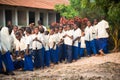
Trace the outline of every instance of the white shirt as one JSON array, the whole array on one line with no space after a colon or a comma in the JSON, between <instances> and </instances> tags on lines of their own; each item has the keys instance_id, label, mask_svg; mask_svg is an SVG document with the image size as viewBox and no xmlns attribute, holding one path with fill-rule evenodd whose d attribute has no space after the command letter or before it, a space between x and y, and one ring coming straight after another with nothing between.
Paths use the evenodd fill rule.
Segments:
<instances>
[{"instance_id":1,"label":"white shirt","mask_svg":"<svg viewBox=\"0 0 120 80\"><path fill-rule=\"evenodd\" d=\"M44 26L43 25L44 31L47 31L47 28Z\"/></svg>"},{"instance_id":2,"label":"white shirt","mask_svg":"<svg viewBox=\"0 0 120 80\"><path fill-rule=\"evenodd\" d=\"M26 36L25 39L26 37L25 43L26 41L26 45L30 44L29 45L29 49L32 49L32 42L33 40L32 35L27 36L26 34ZM27 49L27 45L26 47Z\"/></svg>"},{"instance_id":3,"label":"white shirt","mask_svg":"<svg viewBox=\"0 0 120 80\"><path fill-rule=\"evenodd\" d=\"M108 38L109 36L106 30L108 27L109 29L109 25L107 21L103 20L99 22L97 26L98 32L98 38Z\"/></svg>"},{"instance_id":4,"label":"white shirt","mask_svg":"<svg viewBox=\"0 0 120 80\"><path fill-rule=\"evenodd\" d=\"M44 45L45 51L48 51L49 49L49 35L45 35L44 37L45 39L44 40L45 44Z\"/></svg>"},{"instance_id":5,"label":"white shirt","mask_svg":"<svg viewBox=\"0 0 120 80\"><path fill-rule=\"evenodd\" d=\"M76 38L81 36L81 31L79 27L78 29L74 30L73 35L73 40L77 39ZM73 45L74 46L78 47L78 44L79 40L76 40Z\"/></svg>"},{"instance_id":6,"label":"white shirt","mask_svg":"<svg viewBox=\"0 0 120 80\"><path fill-rule=\"evenodd\" d=\"M72 39L67 36L64 38L64 44L72 46L73 39ZM66 31L65 34L66 36L66 34L70 36L73 36L73 30L68 30L70 31Z\"/></svg>"},{"instance_id":7,"label":"white shirt","mask_svg":"<svg viewBox=\"0 0 120 80\"><path fill-rule=\"evenodd\" d=\"M59 35L59 43L62 39L63 40L64 33L62 32L57 34ZM61 44L63 44L62 42Z\"/></svg>"},{"instance_id":8,"label":"white shirt","mask_svg":"<svg viewBox=\"0 0 120 80\"><path fill-rule=\"evenodd\" d=\"M98 33L97 24L93 26L94 30L93 38L96 39L97 39Z\"/></svg>"},{"instance_id":9,"label":"white shirt","mask_svg":"<svg viewBox=\"0 0 120 80\"><path fill-rule=\"evenodd\" d=\"M83 37L82 35L80 40L81 42L80 48L86 48L85 39L84 35Z\"/></svg>"},{"instance_id":10,"label":"white shirt","mask_svg":"<svg viewBox=\"0 0 120 80\"><path fill-rule=\"evenodd\" d=\"M21 51L26 49L25 38L26 37L22 37L19 42L19 40L16 40L15 43L15 47L16 51L19 51L20 48L20 52Z\"/></svg>"},{"instance_id":11,"label":"white shirt","mask_svg":"<svg viewBox=\"0 0 120 80\"><path fill-rule=\"evenodd\" d=\"M60 34L56 33L54 34L55 38L55 43L58 44L60 40L59 35Z\"/></svg>"},{"instance_id":12,"label":"white shirt","mask_svg":"<svg viewBox=\"0 0 120 80\"><path fill-rule=\"evenodd\" d=\"M92 26L88 27L88 25L85 29L85 40L88 41L92 41L94 39L93 35L95 32L94 33L94 28Z\"/></svg>"},{"instance_id":13,"label":"white shirt","mask_svg":"<svg viewBox=\"0 0 120 80\"><path fill-rule=\"evenodd\" d=\"M3 27L1 30L1 38L0 36L1 40L1 45L2 49L6 52L9 50L11 50L12 46L12 44L13 40L11 35L9 35L8 28L7 27Z\"/></svg>"},{"instance_id":14,"label":"white shirt","mask_svg":"<svg viewBox=\"0 0 120 80\"><path fill-rule=\"evenodd\" d=\"M35 48L39 49L42 49L43 46L41 45L43 44L38 41L33 41L32 44L32 49L35 50L37 49ZM43 38L41 34L33 34L32 37L34 40L36 38L42 42L43 42Z\"/></svg>"},{"instance_id":15,"label":"white shirt","mask_svg":"<svg viewBox=\"0 0 120 80\"><path fill-rule=\"evenodd\" d=\"M52 48L54 49L56 49L56 44L54 47L55 48L53 48L54 43L55 42L55 38L54 33L53 35L49 35L49 46L51 50Z\"/></svg>"},{"instance_id":16,"label":"white shirt","mask_svg":"<svg viewBox=\"0 0 120 80\"><path fill-rule=\"evenodd\" d=\"M2 50L1 43L1 31L0 34L0 52Z\"/></svg>"}]
</instances>

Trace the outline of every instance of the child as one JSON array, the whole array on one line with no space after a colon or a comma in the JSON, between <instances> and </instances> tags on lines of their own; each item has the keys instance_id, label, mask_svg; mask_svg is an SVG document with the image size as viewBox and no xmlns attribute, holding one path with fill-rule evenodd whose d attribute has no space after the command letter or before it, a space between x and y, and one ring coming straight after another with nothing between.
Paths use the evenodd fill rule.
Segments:
<instances>
[{"instance_id":1,"label":"child","mask_svg":"<svg viewBox=\"0 0 120 80\"><path fill-rule=\"evenodd\" d=\"M44 57L45 59L44 58L45 62L45 66L49 67L50 65L50 56L49 43L49 34L48 36L49 32L50 31L45 31L45 37L44 35L45 40L44 38L45 46L44 44L45 52Z\"/></svg>"},{"instance_id":2,"label":"child","mask_svg":"<svg viewBox=\"0 0 120 80\"><path fill-rule=\"evenodd\" d=\"M54 33L55 30L52 28L50 31L49 40L49 44L51 57L51 62L55 64L59 63L57 62L56 53L55 54L56 50L56 46Z\"/></svg>"},{"instance_id":3,"label":"child","mask_svg":"<svg viewBox=\"0 0 120 80\"><path fill-rule=\"evenodd\" d=\"M64 52L63 54L64 50L63 52L64 47L63 42L63 27L61 27L63 26L59 27L58 40L59 38L58 42L59 40L58 45L58 51L59 49L58 53L59 57L59 61L62 62L63 59L64 61Z\"/></svg>"},{"instance_id":4,"label":"child","mask_svg":"<svg viewBox=\"0 0 120 80\"><path fill-rule=\"evenodd\" d=\"M34 29L34 34L32 36L33 38L32 47L34 58L34 67L37 68L43 68L44 66L44 56L42 55L44 55L42 50L43 46L42 41L43 43L43 38L41 34L39 34L39 29L40 28L36 27Z\"/></svg>"},{"instance_id":5,"label":"child","mask_svg":"<svg viewBox=\"0 0 120 80\"><path fill-rule=\"evenodd\" d=\"M2 65L2 56L1 49L2 51L1 44L1 38L0 39L0 73L2 73L2 68L3 70ZM0 32L0 38L1 36L1 34Z\"/></svg>"},{"instance_id":6,"label":"child","mask_svg":"<svg viewBox=\"0 0 120 80\"><path fill-rule=\"evenodd\" d=\"M73 33L70 26L71 25L67 25L67 30L64 36L63 35L64 41L65 46L66 45L67 59L67 63L71 63L72 61L72 49L73 37Z\"/></svg>"},{"instance_id":7,"label":"child","mask_svg":"<svg viewBox=\"0 0 120 80\"><path fill-rule=\"evenodd\" d=\"M99 40L97 38L98 34L97 23L98 25L98 21L99 20L95 19L94 18L93 27L95 31L94 30L95 33L93 35L95 42L96 50L97 48L97 54L99 51L98 52L99 48L98 50L99 46L98 48L99 44L98 46Z\"/></svg>"},{"instance_id":8,"label":"child","mask_svg":"<svg viewBox=\"0 0 120 80\"><path fill-rule=\"evenodd\" d=\"M82 31L80 41L80 48L79 52L80 50L79 54L80 52L80 57L83 57L84 56L84 52L86 47L85 40L85 35L84 31Z\"/></svg>"},{"instance_id":9,"label":"child","mask_svg":"<svg viewBox=\"0 0 120 80\"><path fill-rule=\"evenodd\" d=\"M55 53L56 53L56 59L57 61L56 62L58 62L59 61L59 56L58 55L59 55L58 41L59 42L59 34L58 33L59 32L59 27L57 26L55 27L55 33L54 33L54 36L55 36L55 44L56 44L56 50L55 50ZM57 63L56 63L57 64Z\"/></svg>"},{"instance_id":10,"label":"child","mask_svg":"<svg viewBox=\"0 0 120 80\"><path fill-rule=\"evenodd\" d=\"M29 71L33 71L33 67L32 56L32 41L33 41L31 33L31 30L28 26L26 29L26 42L25 40L26 44L26 48L25 55L24 68L25 72L27 69Z\"/></svg>"},{"instance_id":11,"label":"child","mask_svg":"<svg viewBox=\"0 0 120 80\"><path fill-rule=\"evenodd\" d=\"M16 54L14 55L13 53L13 57L15 69L23 68L24 65L24 61L23 60L24 56L22 58L22 54L23 56L25 51L26 46L25 43L25 37L22 36L20 32L16 32L15 36L16 38L15 45L16 49L15 47Z\"/></svg>"},{"instance_id":12,"label":"child","mask_svg":"<svg viewBox=\"0 0 120 80\"><path fill-rule=\"evenodd\" d=\"M77 22L75 22L73 26L74 30L73 37L73 60L77 61L76 60L78 59L79 47L78 48L79 44L79 40L81 36L81 31L79 27L81 25Z\"/></svg>"},{"instance_id":13,"label":"child","mask_svg":"<svg viewBox=\"0 0 120 80\"><path fill-rule=\"evenodd\" d=\"M94 31L93 27L91 26L91 22L89 20L87 23L87 27L85 29L85 40L87 52L88 56L91 56L92 51L93 52L95 56L97 53L97 52L94 39L93 37Z\"/></svg>"},{"instance_id":14,"label":"child","mask_svg":"<svg viewBox=\"0 0 120 80\"><path fill-rule=\"evenodd\" d=\"M2 60L5 66L6 70L5 69L5 74L10 75L14 75L13 70L14 70L14 66L10 55L10 51L12 46L11 47L12 43L12 39L10 33L11 35L12 29L11 27L3 27L1 30L1 38L0 36L1 40L2 54Z\"/></svg>"},{"instance_id":15,"label":"child","mask_svg":"<svg viewBox=\"0 0 120 80\"><path fill-rule=\"evenodd\" d=\"M97 38L99 42L99 51L101 55L104 55L104 53L108 53L108 47L107 49L108 45L108 40L109 34L108 33L109 25L107 21L106 21L104 16L102 16L102 20L97 24L98 35Z\"/></svg>"}]
</instances>

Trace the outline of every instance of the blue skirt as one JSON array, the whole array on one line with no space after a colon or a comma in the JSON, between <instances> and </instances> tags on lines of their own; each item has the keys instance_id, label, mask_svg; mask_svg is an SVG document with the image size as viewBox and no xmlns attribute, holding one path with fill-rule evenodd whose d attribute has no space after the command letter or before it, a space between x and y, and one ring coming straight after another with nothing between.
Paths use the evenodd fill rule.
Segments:
<instances>
[{"instance_id":1,"label":"blue skirt","mask_svg":"<svg viewBox=\"0 0 120 80\"><path fill-rule=\"evenodd\" d=\"M61 62L64 58L64 57L63 53L64 55L63 50L63 44L62 44L58 46L58 60Z\"/></svg>"},{"instance_id":2,"label":"blue skirt","mask_svg":"<svg viewBox=\"0 0 120 80\"><path fill-rule=\"evenodd\" d=\"M0 73L1 73L3 68L2 65L2 55L0 51Z\"/></svg>"},{"instance_id":3,"label":"blue skirt","mask_svg":"<svg viewBox=\"0 0 120 80\"><path fill-rule=\"evenodd\" d=\"M33 65L32 56L31 51L32 53L31 49L29 55L26 55L25 53L24 59L25 57L24 64L24 70L27 71L28 70L29 71L33 71Z\"/></svg>"},{"instance_id":4,"label":"blue skirt","mask_svg":"<svg viewBox=\"0 0 120 80\"><path fill-rule=\"evenodd\" d=\"M43 55L43 49L38 49L40 50L33 50L34 58L34 67L39 68L43 66L44 66L44 55L43 57L44 53Z\"/></svg>"},{"instance_id":5,"label":"blue skirt","mask_svg":"<svg viewBox=\"0 0 120 80\"><path fill-rule=\"evenodd\" d=\"M6 72L10 72L14 70L14 67L13 62L10 56L10 52L9 51L7 52L3 55L2 56L2 60L4 63L6 68Z\"/></svg>"},{"instance_id":6,"label":"blue skirt","mask_svg":"<svg viewBox=\"0 0 120 80\"><path fill-rule=\"evenodd\" d=\"M86 41L85 40L87 53L90 57L91 55L91 53L97 54L97 52L95 44L95 40L91 40L93 41Z\"/></svg>"},{"instance_id":7,"label":"blue skirt","mask_svg":"<svg viewBox=\"0 0 120 80\"><path fill-rule=\"evenodd\" d=\"M58 60L56 56L56 50L52 49L50 49L50 52L51 62L55 63L53 64L57 63L57 59Z\"/></svg>"},{"instance_id":8,"label":"blue skirt","mask_svg":"<svg viewBox=\"0 0 120 80\"><path fill-rule=\"evenodd\" d=\"M100 38L99 40L98 38L99 44L99 50L103 50L105 52L103 53L108 53L108 47L107 49L108 45L108 38Z\"/></svg>"},{"instance_id":9,"label":"blue skirt","mask_svg":"<svg viewBox=\"0 0 120 80\"><path fill-rule=\"evenodd\" d=\"M49 67L50 65L50 51L48 50L49 51L45 51L44 62L45 62L45 66Z\"/></svg>"},{"instance_id":10,"label":"blue skirt","mask_svg":"<svg viewBox=\"0 0 120 80\"><path fill-rule=\"evenodd\" d=\"M73 46L73 60L77 60L78 59L79 47Z\"/></svg>"},{"instance_id":11,"label":"blue skirt","mask_svg":"<svg viewBox=\"0 0 120 80\"><path fill-rule=\"evenodd\" d=\"M24 61L23 60L17 61L17 60L13 62L15 70L16 69L23 68L24 66Z\"/></svg>"}]
</instances>

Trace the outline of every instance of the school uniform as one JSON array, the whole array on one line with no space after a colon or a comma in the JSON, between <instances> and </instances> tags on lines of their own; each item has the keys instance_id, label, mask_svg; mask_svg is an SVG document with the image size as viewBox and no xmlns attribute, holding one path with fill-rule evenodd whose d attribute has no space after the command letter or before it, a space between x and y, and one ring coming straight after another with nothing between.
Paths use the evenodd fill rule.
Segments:
<instances>
[{"instance_id":1,"label":"school uniform","mask_svg":"<svg viewBox=\"0 0 120 80\"><path fill-rule=\"evenodd\" d=\"M2 69L3 67L2 67L2 53L1 52L2 49L1 49L1 38L0 38L0 73L2 72ZM1 36L0 36L1 37Z\"/></svg>"},{"instance_id":2,"label":"school uniform","mask_svg":"<svg viewBox=\"0 0 120 80\"><path fill-rule=\"evenodd\" d=\"M98 32L98 36L99 46L99 50L103 50L105 52L103 53L108 53L108 48L107 50L108 42L108 38L109 36L106 30L108 27L109 29L109 25L107 21L103 20L99 22L97 26Z\"/></svg>"},{"instance_id":3,"label":"school uniform","mask_svg":"<svg viewBox=\"0 0 120 80\"><path fill-rule=\"evenodd\" d=\"M0 73L2 73L2 69L3 69L2 65L2 61L1 57L2 59L2 54L0 50Z\"/></svg>"},{"instance_id":4,"label":"school uniform","mask_svg":"<svg viewBox=\"0 0 120 80\"><path fill-rule=\"evenodd\" d=\"M25 53L26 46L25 41L25 37L23 35L21 39L20 40L20 41L16 39L14 42L15 46L15 54L18 55L19 55L18 52L20 51L24 51Z\"/></svg>"},{"instance_id":5,"label":"school uniform","mask_svg":"<svg viewBox=\"0 0 120 80\"><path fill-rule=\"evenodd\" d=\"M56 59L57 61L56 62L60 61L59 60L59 48L58 44L60 39L59 40L59 35L60 34L56 33L54 34L55 38L56 50L55 51L56 55Z\"/></svg>"},{"instance_id":6,"label":"school uniform","mask_svg":"<svg viewBox=\"0 0 120 80\"><path fill-rule=\"evenodd\" d=\"M8 73L13 71L14 69L13 63L10 55L11 48L12 42L12 38L9 34L8 29L7 27L3 27L1 30L1 46L3 51L4 49L4 52L2 52L2 57L1 58L5 66L6 70L7 73L8 71Z\"/></svg>"},{"instance_id":7,"label":"school uniform","mask_svg":"<svg viewBox=\"0 0 120 80\"><path fill-rule=\"evenodd\" d=\"M15 53L17 57L18 58L22 58L20 56L21 54L19 53L23 52L21 53L25 53L26 46L25 41L25 37L23 35L21 39L20 40L20 41L16 39L15 43L14 41L15 45ZM17 59L13 61L13 62L15 69L23 68L24 66L24 59L19 60Z\"/></svg>"},{"instance_id":8,"label":"school uniform","mask_svg":"<svg viewBox=\"0 0 120 80\"><path fill-rule=\"evenodd\" d=\"M43 48L43 44L38 41L33 41L32 43L32 47L34 58L34 67L37 68L44 67L44 59ZM32 38L33 37L34 40L37 36L37 39L41 41L42 42L43 42L43 38L41 34L33 34Z\"/></svg>"},{"instance_id":9,"label":"school uniform","mask_svg":"<svg viewBox=\"0 0 120 80\"><path fill-rule=\"evenodd\" d=\"M64 57L64 46L63 42L59 44L58 47L58 51L59 61L62 62L62 60L66 59ZM63 32L59 33L58 32L58 37L59 41L58 39L59 43L62 39L63 41Z\"/></svg>"},{"instance_id":10,"label":"school uniform","mask_svg":"<svg viewBox=\"0 0 120 80\"><path fill-rule=\"evenodd\" d=\"M91 53L97 54L97 52L94 39L93 36L94 30L92 26L88 27L88 25L85 29L85 40L87 52L88 55L91 56Z\"/></svg>"},{"instance_id":11,"label":"school uniform","mask_svg":"<svg viewBox=\"0 0 120 80\"><path fill-rule=\"evenodd\" d=\"M24 64L24 70L27 71L28 70L29 71L33 71L33 67L32 54L32 44L33 38L32 40L32 35L28 35L30 36L26 36L26 42L25 40L26 44L27 45L29 45L29 53L27 54L25 54L24 59L25 57ZM26 45L26 47L27 50L27 46Z\"/></svg>"},{"instance_id":12,"label":"school uniform","mask_svg":"<svg viewBox=\"0 0 120 80\"><path fill-rule=\"evenodd\" d=\"M15 43L17 40L15 36L15 31L14 33L13 29L11 35L13 39L13 44L12 49L15 49Z\"/></svg>"},{"instance_id":13,"label":"school uniform","mask_svg":"<svg viewBox=\"0 0 120 80\"><path fill-rule=\"evenodd\" d=\"M81 36L79 46L80 47L79 51L80 57L84 57L84 53L86 46L85 41L85 37L83 36Z\"/></svg>"},{"instance_id":14,"label":"school uniform","mask_svg":"<svg viewBox=\"0 0 120 80\"><path fill-rule=\"evenodd\" d=\"M22 68L23 70L24 64L24 58L23 60L20 56L18 57L17 58L12 60L14 65L15 70L18 69Z\"/></svg>"},{"instance_id":15,"label":"school uniform","mask_svg":"<svg viewBox=\"0 0 120 80\"><path fill-rule=\"evenodd\" d=\"M44 37L44 42L45 42L44 46L45 50L44 57L45 66L49 67L50 65L50 55L49 42L49 37L50 36L46 35Z\"/></svg>"},{"instance_id":16,"label":"school uniform","mask_svg":"<svg viewBox=\"0 0 120 80\"><path fill-rule=\"evenodd\" d=\"M73 45L73 60L77 60L78 59L79 47L79 40L76 40ZM76 38L81 37L81 32L80 28L76 28L78 29L74 30L73 35L73 42Z\"/></svg>"},{"instance_id":17,"label":"school uniform","mask_svg":"<svg viewBox=\"0 0 120 80\"><path fill-rule=\"evenodd\" d=\"M66 54L67 58L67 62L70 63L72 62L72 47L73 39L72 39L67 36L64 38L64 43L66 48L67 56ZM66 31L65 35L66 34L70 36L73 36L73 31L71 30L67 31Z\"/></svg>"},{"instance_id":18,"label":"school uniform","mask_svg":"<svg viewBox=\"0 0 120 80\"><path fill-rule=\"evenodd\" d=\"M99 46L98 43L99 45L99 40L97 39L98 37L97 38L98 34L97 24L95 25L93 25L94 31L93 37L95 41L95 43L96 49L98 54L99 50Z\"/></svg>"},{"instance_id":19,"label":"school uniform","mask_svg":"<svg viewBox=\"0 0 120 80\"><path fill-rule=\"evenodd\" d=\"M66 46L65 42L63 42L63 60L67 59L67 53ZM65 35L67 31L64 31L63 29L63 37ZM64 37L63 40L65 39Z\"/></svg>"},{"instance_id":20,"label":"school uniform","mask_svg":"<svg viewBox=\"0 0 120 80\"><path fill-rule=\"evenodd\" d=\"M58 63L58 60L56 56L56 48L55 39L55 35L53 34L54 35L49 35L49 42L50 52L51 58L51 62L55 64ZM55 43L55 47L54 45Z\"/></svg>"}]
</instances>

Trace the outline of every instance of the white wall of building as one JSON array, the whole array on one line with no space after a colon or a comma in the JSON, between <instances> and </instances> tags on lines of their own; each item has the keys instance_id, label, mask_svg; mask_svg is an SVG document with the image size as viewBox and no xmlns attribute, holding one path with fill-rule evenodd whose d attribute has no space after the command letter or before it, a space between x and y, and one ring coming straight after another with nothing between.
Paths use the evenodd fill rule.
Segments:
<instances>
[{"instance_id":1,"label":"white wall of building","mask_svg":"<svg viewBox=\"0 0 120 80\"><path fill-rule=\"evenodd\" d=\"M44 19L43 23L44 21L43 25L48 26L50 26L48 25L52 22L56 22L56 13L54 11L41 9L28 8L20 7L5 6L0 6L0 27L1 25L4 26L6 25L5 22L6 24L5 19L5 10L7 9L12 10L12 21L13 25L24 26L28 26L29 24L29 11L31 11L35 12L35 24L37 25L38 20L40 20L40 15L41 17L40 13L43 13L44 14L44 18L43 21ZM48 14L51 13L53 14Z\"/></svg>"}]
</instances>

